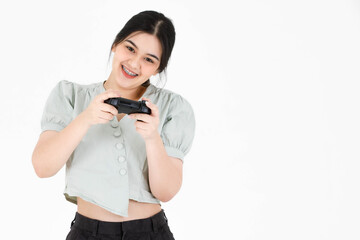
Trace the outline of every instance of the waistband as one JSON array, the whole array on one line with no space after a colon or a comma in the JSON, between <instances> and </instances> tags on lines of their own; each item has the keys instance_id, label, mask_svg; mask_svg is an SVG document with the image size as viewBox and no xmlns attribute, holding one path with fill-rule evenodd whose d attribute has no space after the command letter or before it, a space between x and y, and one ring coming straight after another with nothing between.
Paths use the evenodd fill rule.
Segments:
<instances>
[{"instance_id":1,"label":"waistband","mask_svg":"<svg viewBox=\"0 0 360 240\"><path fill-rule=\"evenodd\" d=\"M163 209L161 211L154 215L148 218L143 219L139 219L121 222L108 222L89 218L76 212L75 217L71 224L71 227L75 226L75 227L94 233L91 235L95 236L98 234L121 234L124 232L157 232L159 228L168 223L167 218Z\"/></svg>"}]
</instances>

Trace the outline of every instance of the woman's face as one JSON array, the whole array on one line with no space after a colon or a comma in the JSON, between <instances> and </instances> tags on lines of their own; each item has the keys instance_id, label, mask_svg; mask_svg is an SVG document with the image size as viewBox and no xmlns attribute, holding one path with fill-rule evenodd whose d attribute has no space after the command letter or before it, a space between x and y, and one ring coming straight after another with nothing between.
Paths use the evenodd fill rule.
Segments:
<instances>
[{"instance_id":1,"label":"woman's face","mask_svg":"<svg viewBox=\"0 0 360 240\"><path fill-rule=\"evenodd\" d=\"M157 70L160 64L161 59L160 59L162 51L160 42L156 37L150 34L142 32L135 32L128 36L125 40L113 47L112 52L114 52L114 56L112 66L112 74L114 77L117 84L125 88L135 88L141 85L153 75L155 75L159 72Z\"/></svg>"}]
</instances>

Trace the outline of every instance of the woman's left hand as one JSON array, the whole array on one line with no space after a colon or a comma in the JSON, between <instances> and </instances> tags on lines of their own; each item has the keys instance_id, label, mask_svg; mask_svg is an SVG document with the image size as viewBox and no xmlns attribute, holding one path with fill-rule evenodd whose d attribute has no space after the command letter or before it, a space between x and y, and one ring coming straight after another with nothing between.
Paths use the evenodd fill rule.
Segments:
<instances>
[{"instance_id":1,"label":"woman's left hand","mask_svg":"<svg viewBox=\"0 0 360 240\"><path fill-rule=\"evenodd\" d=\"M151 110L151 114L133 113L128 116L132 119L142 120L140 121L136 121L135 124L136 131L143 137L145 141L148 140L155 139L155 137L159 135L158 131L159 119L159 111L157 106L150 101L150 99L144 97L141 99L146 101L146 106L150 108Z\"/></svg>"}]
</instances>

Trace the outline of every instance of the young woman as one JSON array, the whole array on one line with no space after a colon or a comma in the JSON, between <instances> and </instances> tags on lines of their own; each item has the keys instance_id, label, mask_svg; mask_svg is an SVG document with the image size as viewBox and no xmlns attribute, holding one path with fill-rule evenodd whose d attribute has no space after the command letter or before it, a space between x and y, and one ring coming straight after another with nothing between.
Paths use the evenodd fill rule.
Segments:
<instances>
[{"instance_id":1,"label":"young woman","mask_svg":"<svg viewBox=\"0 0 360 240\"><path fill-rule=\"evenodd\" d=\"M159 88L150 83L150 77L165 70L175 42L175 31L171 20L160 13L153 11L144 11L132 17L117 35L111 47L113 58L111 73L107 80L87 85L82 85L63 80L58 83L52 91L45 105L41 123L42 132L33 153L32 162L36 173L40 178L54 176L66 163L66 181L64 193L66 200L78 205L67 239L174 239L161 203L171 200L180 189L182 182L182 172L184 156L189 152L194 138L195 120L191 105L181 96L171 91ZM107 98L121 97L137 101L146 100L146 104L151 110L151 114L119 114L116 108L104 102Z\"/></svg>"}]
</instances>

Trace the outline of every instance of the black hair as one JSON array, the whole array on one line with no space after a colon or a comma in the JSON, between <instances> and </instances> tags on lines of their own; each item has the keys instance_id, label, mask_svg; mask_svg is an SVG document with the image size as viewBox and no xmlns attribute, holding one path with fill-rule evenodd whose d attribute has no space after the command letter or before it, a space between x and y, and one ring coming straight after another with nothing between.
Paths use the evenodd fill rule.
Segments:
<instances>
[{"instance_id":1,"label":"black hair","mask_svg":"<svg viewBox=\"0 0 360 240\"><path fill-rule=\"evenodd\" d=\"M116 36L111 46L109 57L110 60L111 52L112 48L121 42L125 40L125 38L134 32L140 31L151 34L157 37L160 42L162 49L162 53L158 70L160 74L163 70L166 74L166 68L168 64L175 41L175 29L172 23L171 19L167 18L162 13L154 11L148 10L139 13L133 16L124 26L121 30ZM149 79L143 84L147 85L151 84Z\"/></svg>"}]
</instances>

